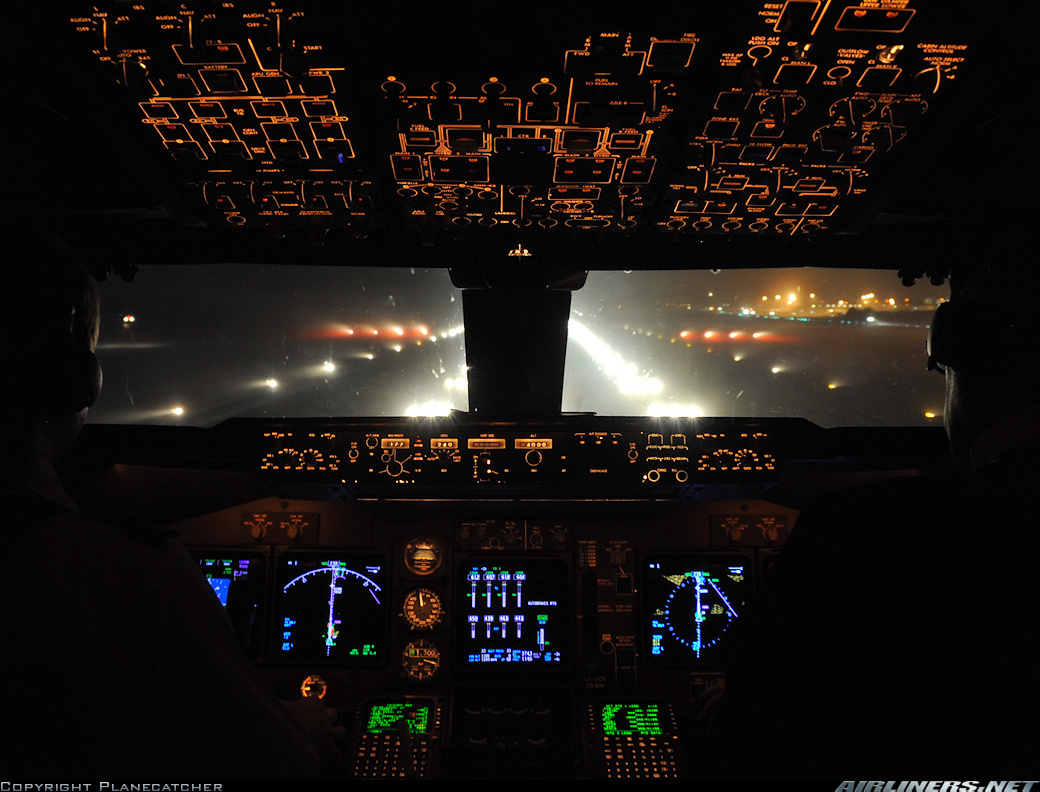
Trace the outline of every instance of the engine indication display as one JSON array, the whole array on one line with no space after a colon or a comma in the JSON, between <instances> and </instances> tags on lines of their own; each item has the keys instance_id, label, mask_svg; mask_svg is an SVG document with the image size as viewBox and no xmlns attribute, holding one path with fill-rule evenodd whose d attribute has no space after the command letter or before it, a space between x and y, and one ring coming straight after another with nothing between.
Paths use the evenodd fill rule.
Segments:
<instances>
[{"instance_id":1,"label":"engine indication display","mask_svg":"<svg viewBox=\"0 0 1040 792\"><path fill-rule=\"evenodd\" d=\"M559 670L569 661L569 590L566 564L560 559L510 559L508 563L496 560L472 561L459 567L457 634L462 662L469 668L488 668L508 664L518 670Z\"/></svg>"},{"instance_id":2,"label":"engine indication display","mask_svg":"<svg viewBox=\"0 0 1040 792\"><path fill-rule=\"evenodd\" d=\"M714 659L720 642L728 628L739 616L750 593L750 564L745 556L682 555L647 559L644 576L645 612L648 622L646 655L651 661L676 662Z\"/></svg>"},{"instance_id":3,"label":"engine indication display","mask_svg":"<svg viewBox=\"0 0 1040 792\"><path fill-rule=\"evenodd\" d=\"M387 623L387 600L384 591L385 563L376 555L348 554L331 557L308 554L285 553L279 561L275 608L277 631L273 649L276 657L287 660L313 661L327 660L350 664L375 664L384 661Z\"/></svg>"}]
</instances>

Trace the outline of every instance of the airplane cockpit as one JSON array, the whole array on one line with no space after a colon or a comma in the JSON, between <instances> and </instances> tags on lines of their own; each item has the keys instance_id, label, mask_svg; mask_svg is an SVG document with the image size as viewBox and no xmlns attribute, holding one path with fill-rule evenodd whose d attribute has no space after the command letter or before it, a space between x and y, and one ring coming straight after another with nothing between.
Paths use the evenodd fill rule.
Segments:
<instances>
[{"instance_id":1,"label":"airplane cockpit","mask_svg":"<svg viewBox=\"0 0 1040 792\"><path fill-rule=\"evenodd\" d=\"M341 777L361 779L671 779L696 777L704 751L696 697L723 677L727 632L769 573L803 506L813 496L856 484L946 469L942 379L926 369L923 341L952 274L980 259L988 243L1021 220L1029 147L1009 143L1037 111L1013 76L1028 71L995 10L960 11L926 0L759 0L651 5L617 14L581 4L452 4L440 10L404 4L383 14L349 4L269 0L41 2L8 28L11 151L31 172L11 196L25 215L40 215L103 281L100 358L106 385L61 473L84 506L117 503L175 527L226 610L245 654L283 698L318 696L337 709L347 732Z\"/></svg>"}]
</instances>

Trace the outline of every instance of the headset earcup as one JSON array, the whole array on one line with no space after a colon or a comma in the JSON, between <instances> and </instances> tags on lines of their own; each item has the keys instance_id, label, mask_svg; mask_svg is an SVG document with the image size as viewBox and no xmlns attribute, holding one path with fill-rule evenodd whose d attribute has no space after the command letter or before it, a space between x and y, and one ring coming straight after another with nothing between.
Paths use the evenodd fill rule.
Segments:
<instances>
[{"instance_id":1,"label":"headset earcup","mask_svg":"<svg viewBox=\"0 0 1040 792\"><path fill-rule=\"evenodd\" d=\"M46 412L57 414L75 413L93 405L99 396L103 379L100 363L93 352L87 350L67 351L57 359L46 361L47 371L41 371L39 378L39 396L42 406Z\"/></svg>"},{"instance_id":2,"label":"headset earcup","mask_svg":"<svg viewBox=\"0 0 1040 792\"><path fill-rule=\"evenodd\" d=\"M86 386L85 393L86 402L84 407L92 407L97 400L101 392L103 381L103 372L99 361L94 353L90 351L86 351L82 353L84 360L83 364L85 375L85 382Z\"/></svg>"},{"instance_id":3,"label":"headset earcup","mask_svg":"<svg viewBox=\"0 0 1040 792\"><path fill-rule=\"evenodd\" d=\"M962 371L964 364L964 350L959 335L964 329L959 327L957 306L953 303L945 302L938 306L933 316L926 345L926 349L930 368L936 364Z\"/></svg>"}]
</instances>

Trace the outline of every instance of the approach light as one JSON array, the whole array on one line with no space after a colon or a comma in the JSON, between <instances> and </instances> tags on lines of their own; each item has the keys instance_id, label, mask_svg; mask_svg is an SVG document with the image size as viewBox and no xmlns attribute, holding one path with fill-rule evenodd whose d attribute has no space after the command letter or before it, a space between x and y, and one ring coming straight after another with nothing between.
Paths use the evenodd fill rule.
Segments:
<instances>
[{"instance_id":1,"label":"approach light","mask_svg":"<svg viewBox=\"0 0 1040 792\"><path fill-rule=\"evenodd\" d=\"M322 367L324 371L331 373L336 370L336 365L331 361L325 361Z\"/></svg>"}]
</instances>

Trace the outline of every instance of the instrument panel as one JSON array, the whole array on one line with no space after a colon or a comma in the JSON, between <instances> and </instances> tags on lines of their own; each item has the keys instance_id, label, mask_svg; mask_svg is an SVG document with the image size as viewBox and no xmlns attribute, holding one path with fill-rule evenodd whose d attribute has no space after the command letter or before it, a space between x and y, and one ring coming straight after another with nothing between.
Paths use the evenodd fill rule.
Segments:
<instances>
[{"instance_id":1,"label":"instrument panel","mask_svg":"<svg viewBox=\"0 0 1040 792\"><path fill-rule=\"evenodd\" d=\"M316 694L338 710L350 734L342 775L359 778L694 778L706 758L694 708L698 693L720 679L727 634L769 571L798 514L769 493L813 467L812 476L846 465L835 458L832 434L799 421L562 417L552 421L494 422L457 418L270 422L241 419L206 431L196 448L224 459L226 442L251 459L260 498L183 521L175 526L224 604L244 649L284 698ZM770 471L689 469L691 481L664 491L647 480L662 445L717 448L721 438L756 438L758 454L776 460ZM590 491L578 467L539 478L478 479L472 460L493 452L521 461L530 449L516 446L516 439L536 438L545 457L558 466L592 437L602 440L582 463L602 471L609 488ZM429 449L434 438L451 438L459 473L445 482L441 467L418 467L404 484L383 470L390 451ZM346 459L341 468L296 466L270 470L271 437L300 454L306 442L322 440L324 459ZM925 449L928 443L894 442L872 429L866 433L876 450ZM857 433L839 429L847 453ZM349 451L366 455L354 474ZM504 441L491 451L470 439Z\"/></svg>"},{"instance_id":2,"label":"instrument panel","mask_svg":"<svg viewBox=\"0 0 1040 792\"><path fill-rule=\"evenodd\" d=\"M444 418L233 419L211 428L85 425L79 447L93 470L111 460L114 478L87 488L94 493L147 492L143 513L164 515L210 580L246 654L284 700L315 694L337 710L348 737L340 778L536 778L593 779L696 778L710 761L695 713L697 696L721 678L727 640L791 534L802 503L824 491L948 465L946 434L939 428L822 429L800 420L577 416L508 421L460 413ZM422 467L404 484L382 471L384 452L427 450L436 438L457 439L457 472ZM722 439L756 438L756 453L773 459L772 470L698 470L693 460L718 448ZM345 461L340 467L269 469L272 439L299 452L321 439L323 456ZM665 486L647 480L663 441L687 448L689 481ZM504 473L530 451L514 443L525 438L554 441L539 449L552 465L570 465L565 473ZM478 480L472 459L502 453L502 478ZM503 439L500 448L471 447L470 439ZM351 468L352 449L368 455Z\"/></svg>"},{"instance_id":3,"label":"instrument panel","mask_svg":"<svg viewBox=\"0 0 1040 792\"><path fill-rule=\"evenodd\" d=\"M661 503L575 502L472 503L305 502L269 499L182 523L177 527L227 609L243 647L286 697L317 695L339 710L351 734L343 772L350 778L423 778L540 777L669 778L691 773L698 754L692 703L698 693L720 677L720 646L783 540L733 541L711 527L732 518L748 523L793 525L795 510L761 501ZM245 543L246 525L275 512L310 514L322 531L314 544ZM660 743L641 771L616 757L651 739Z\"/></svg>"}]
</instances>

